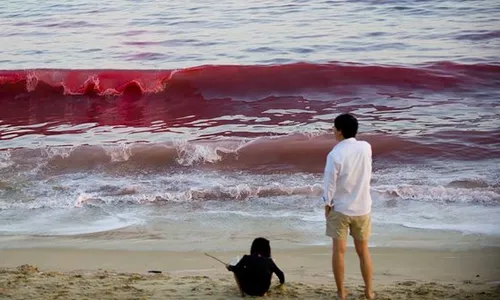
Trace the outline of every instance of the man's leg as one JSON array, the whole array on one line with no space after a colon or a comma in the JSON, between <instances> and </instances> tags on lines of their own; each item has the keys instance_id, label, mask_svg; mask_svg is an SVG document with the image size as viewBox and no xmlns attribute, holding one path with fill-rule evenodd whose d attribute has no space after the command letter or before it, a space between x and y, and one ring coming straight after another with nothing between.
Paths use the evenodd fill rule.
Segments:
<instances>
[{"instance_id":1,"label":"man's leg","mask_svg":"<svg viewBox=\"0 0 500 300\"><path fill-rule=\"evenodd\" d=\"M371 219L370 215L364 215L366 216L354 217L351 226L351 235L353 236L354 240L355 249L359 259L360 267L362 275L365 285L365 295L367 299L373 299L375 295L374 295L372 283L372 262L371 255L369 251L369 238L371 230Z\"/></svg>"},{"instance_id":2,"label":"man's leg","mask_svg":"<svg viewBox=\"0 0 500 300\"><path fill-rule=\"evenodd\" d=\"M346 239L337 239L333 239L332 267L335 280L337 288L338 297L343 300L347 296L347 292L344 287L344 259L346 248Z\"/></svg>"},{"instance_id":3,"label":"man's leg","mask_svg":"<svg viewBox=\"0 0 500 300\"><path fill-rule=\"evenodd\" d=\"M359 258L361 272L365 285L365 297L372 300L374 296L372 284L372 261L368 245L368 240L354 240L356 251Z\"/></svg>"},{"instance_id":4,"label":"man's leg","mask_svg":"<svg viewBox=\"0 0 500 300\"><path fill-rule=\"evenodd\" d=\"M344 287L344 256L346 249L347 233L349 226L349 217L332 210L327 217L326 235L332 238L332 268L338 292L337 293L340 299L345 299L347 292Z\"/></svg>"}]
</instances>

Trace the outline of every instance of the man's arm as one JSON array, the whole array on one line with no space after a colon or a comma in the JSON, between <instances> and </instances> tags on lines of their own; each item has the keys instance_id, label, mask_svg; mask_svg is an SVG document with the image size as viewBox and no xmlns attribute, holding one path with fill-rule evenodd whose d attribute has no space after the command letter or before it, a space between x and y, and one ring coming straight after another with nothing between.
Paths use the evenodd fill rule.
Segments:
<instances>
[{"instance_id":1,"label":"man's arm","mask_svg":"<svg viewBox=\"0 0 500 300\"><path fill-rule=\"evenodd\" d=\"M333 152L330 152L327 157L327 161L325 167L324 173L323 196L322 198L325 206L325 215L327 215L334 204L333 196L335 193L337 179L339 171L338 165L335 161Z\"/></svg>"}]
</instances>

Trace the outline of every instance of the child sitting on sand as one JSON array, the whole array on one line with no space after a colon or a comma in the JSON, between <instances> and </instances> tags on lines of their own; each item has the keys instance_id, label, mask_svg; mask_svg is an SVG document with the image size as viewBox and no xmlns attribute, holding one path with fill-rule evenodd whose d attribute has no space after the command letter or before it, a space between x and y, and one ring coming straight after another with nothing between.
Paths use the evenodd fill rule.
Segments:
<instances>
[{"instance_id":1,"label":"child sitting on sand","mask_svg":"<svg viewBox=\"0 0 500 300\"><path fill-rule=\"evenodd\" d=\"M282 285L285 281L284 273L277 267L271 257L270 241L261 237L254 240L251 246L250 255L244 255L240 261L235 266L228 264L226 266L228 270L233 272L242 297L246 294L253 296L264 296L268 291L271 284L271 279L274 272L279 279Z\"/></svg>"}]
</instances>

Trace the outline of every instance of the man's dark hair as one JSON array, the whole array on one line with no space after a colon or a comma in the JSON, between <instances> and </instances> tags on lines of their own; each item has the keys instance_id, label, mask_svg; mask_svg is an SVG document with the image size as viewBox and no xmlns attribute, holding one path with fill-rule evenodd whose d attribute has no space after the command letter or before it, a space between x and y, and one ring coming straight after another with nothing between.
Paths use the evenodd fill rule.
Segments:
<instances>
[{"instance_id":1,"label":"man's dark hair","mask_svg":"<svg viewBox=\"0 0 500 300\"><path fill-rule=\"evenodd\" d=\"M260 237L254 240L251 246L250 254L253 255L258 255L269 258L271 257L271 251L270 244L269 240L268 240L264 238Z\"/></svg>"},{"instance_id":2,"label":"man's dark hair","mask_svg":"<svg viewBox=\"0 0 500 300\"><path fill-rule=\"evenodd\" d=\"M334 121L334 125L337 130L340 131L345 139L351 138L356 136L358 129L358 122L356 118L352 115L347 113L346 114L342 114L336 117Z\"/></svg>"}]
</instances>

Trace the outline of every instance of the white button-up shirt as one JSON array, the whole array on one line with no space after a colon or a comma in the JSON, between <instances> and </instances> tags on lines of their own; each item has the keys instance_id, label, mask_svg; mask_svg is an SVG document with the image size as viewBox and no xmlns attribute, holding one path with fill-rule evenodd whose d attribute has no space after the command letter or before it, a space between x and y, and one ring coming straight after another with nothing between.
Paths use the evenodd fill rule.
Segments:
<instances>
[{"instance_id":1,"label":"white button-up shirt","mask_svg":"<svg viewBox=\"0 0 500 300\"><path fill-rule=\"evenodd\" d=\"M364 141L358 141L354 138L343 139L328 154L324 172L324 183L323 200L326 205L334 206L334 210L348 216L358 216L367 214L371 212L372 201L370 193L370 185L372 169L372 152L370 144Z\"/></svg>"}]
</instances>

